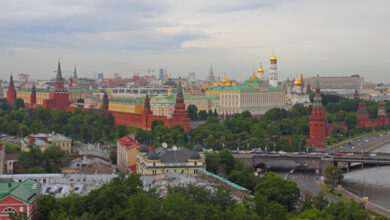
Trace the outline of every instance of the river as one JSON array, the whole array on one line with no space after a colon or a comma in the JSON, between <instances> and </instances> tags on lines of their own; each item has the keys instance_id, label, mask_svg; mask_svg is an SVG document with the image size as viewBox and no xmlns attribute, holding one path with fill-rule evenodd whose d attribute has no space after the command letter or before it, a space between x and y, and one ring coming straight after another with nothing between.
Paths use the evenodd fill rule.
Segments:
<instances>
[{"instance_id":1,"label":"river","mask_svg":"<svg viewBox=\"0 0 390 220\"><path fill-rule=\"evenodd\" d=\"M378 167L370 168L359 170L344 174L343 187L354 193L359 196L367 196L370 201L376 204L385 208L390 209L390 166L384 166L382 167ZM390 143L375 150L377 152L390 153Z\"/></svg>"}]
</instances>

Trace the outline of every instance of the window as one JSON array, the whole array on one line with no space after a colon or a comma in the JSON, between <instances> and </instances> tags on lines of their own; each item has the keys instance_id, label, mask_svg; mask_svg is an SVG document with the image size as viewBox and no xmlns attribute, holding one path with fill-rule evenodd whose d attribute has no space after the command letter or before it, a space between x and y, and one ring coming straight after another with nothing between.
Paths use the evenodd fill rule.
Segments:
<instances>
[{"instance_id":1,"label":"window","mask_svg":"<svg viewBox=\"0 0 390 220\"><path fill-rule=\"evenodd\" d=\"M195 160L194 164L195 162L195 166L197 166L197 162Z\"/></svg>"},{"instance_id":2,"label":"window","mask_svg":"<svg viewBox=\"0 0 390 220\"><path fill-rule=\"evenodd\" d=\"M46 179L43 179L43 184L46 184Z\"/></svg>"},{"instance_id":3,"label":"window","mask_svg":"<svg viewBox=\"0 0 390 220\"><path fill-rule=\"evenodd\" d=\"M16 212L16 209L11 207L7 207L9 208L5 208L2 212L3 213Z\"/></svg>"},{"instance_id":4,"label":"window","mask_svg":"<svg viewBox=\"0 0 390 220\"><path fill-rule=\"evenodd\" d=\"M23 207L20 207L20 212L23 212Z\"/></svg>"}]
</instances>

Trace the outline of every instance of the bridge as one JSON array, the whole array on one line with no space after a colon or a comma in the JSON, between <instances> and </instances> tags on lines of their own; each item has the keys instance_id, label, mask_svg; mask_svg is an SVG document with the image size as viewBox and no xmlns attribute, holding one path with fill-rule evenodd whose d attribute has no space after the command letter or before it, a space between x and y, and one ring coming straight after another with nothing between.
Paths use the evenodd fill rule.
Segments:
<instances>
[{"instance_id":1,"label":"bridge","mask_svg":"<svg viewBox=\"0 0 390 220\"><path fill-rule=\"evenodd\" d=\"M305 163L310 164L323 172L325 168L332 165L337 166L341 165L346 167L348 172L351 166L351 163L359 163L363 167L368 164L375 165L390 165L390 153L374 153L376 154L361 153L333 154L333 155L325 153L324 154L316 152L314 153L265 153L243 154L233 154L235 158L239 159L244 162L245 165L255 167L260 164L268 164L272 161L280 161L285 160L292 161L303 164Z\"/></svg>"}]
</instances>

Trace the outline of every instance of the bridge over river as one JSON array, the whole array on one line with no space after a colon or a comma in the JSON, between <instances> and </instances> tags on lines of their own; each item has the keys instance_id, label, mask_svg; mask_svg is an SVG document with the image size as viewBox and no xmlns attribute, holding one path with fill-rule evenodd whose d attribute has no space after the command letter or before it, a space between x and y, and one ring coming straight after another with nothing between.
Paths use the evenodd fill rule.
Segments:
<instances>
[{"instance_id":1,"label":"bridge over river","mask_svg":"<svg viewBox=\"0 0 390 220\"><path fill-rule=\"evenodd\" d=\"M363 168L365 164L376 165L390 165L390 153L370 153L372 154L364 153L356 153L340 154L336 154L332 155L317 153L282 153L284 154L276 153L266 153L244 154L234 154L234 157L243 161L246 166L251 166L255 167L261 164L266 165L273 161L293 161L300 164L311 164L311 166L322 171L327 167L332 165L339 166L345 166L348 171L352 163L359 163Z\"/></svg>"},{"instance_id":2,"label":"bridge over river","mask_svg":"<svg viewBox=\"0 0 390 220\"><path fill-rule=\"evenodd\" d=\"M352 164L358 164L364 167L364 165L390 165L390 153L368 153L390 142L390 133L384 133L371 136L356 142L354 148L343 148L344 153L313 152L313 153L296 152L290 153L275 153L267 152L255 153L233 154L236 158L242 160L246 166L250 166L257 167L259 164L268 165L272 162L274 164L278 161L292 161L298 164L310 164L312 168L315 168L323 171L326 167L334 165L334 166L345 167L348 172Z\"/></svg>"}]
</instances>

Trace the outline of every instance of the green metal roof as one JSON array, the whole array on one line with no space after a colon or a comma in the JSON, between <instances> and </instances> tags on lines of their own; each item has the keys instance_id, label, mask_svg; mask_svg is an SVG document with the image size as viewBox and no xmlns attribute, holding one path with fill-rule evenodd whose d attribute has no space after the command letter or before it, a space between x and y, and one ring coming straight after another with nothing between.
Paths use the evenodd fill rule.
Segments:
<instances>
[{"instance_id":1,"label":"green metal roof","mask_svg":"<svg viewBox=\"0 0 390 220\"><path fill-rule=\"evenodd\" d=\"M94 95L86 97L87 98L95 99L99 97L97 95Z\"/></svg>"},{"instance_id":2,"label":"green metal roof","mask_svg":"<svg viewBox=\"0 0 390 220\"><path fill-rule=\"evenodd\" d=\"M203 169L198 168L197 170L201 172L206 175L211 177L217 179L222 182L229 185L230 186L241 191L251 192L251 191L245 188L230 181L226 179L214 174Z\"/></svg>"},{"instance_id":3,"label":"green metal roof","mask_svg":"<svg viewBox=\"0 0 390 220\"><path fill-rule=\"evenodd\" d=\"M43 93L50 93L50 89L36 88L36 92ZM32 89L30 88L22 88L18 91L27 92L31 92Z\"/></svg>"},{"instance_id":4,"label":"green metal roof","mask_svg":"<svg viewBox=\"0 0 390 220\"><path fill-rule=\"evenodd\" d=\"M41 187L40 183L35 181L31 179L29 179L25 181L20 183L21 182L4 182L0 183L0 199L5 198L3 197L11 196L23 201L27 203L30 203L34 201L38 195Z\"/></svg>"},{"instance_id":5,"label":"green metal roof","mask_svg":"<svg viewBox=\"0 0 390 220\"><path fill-rule=\"evenodd\" d=\"M278 87L272 86L270 84L269 89L272 90L284 90Z\"/></svg>"},{"instance_id":6,"label":"green metal roof","mask_svg":"<svg viewBox=\"0 0 390 220\"><path fill-rule=\"evenodd\" d=\"M167 97L163 99L153 102L153 104L174 104L176 100L176 96L169 96L171 97Z\"/></svg>"},{"instance_id":7,"label":"green metal roof","mask_svg":"<svg viewBox=\"0 0 390 220\"><path fill-rule=\"evenodd\" d=\"M142 103L143 101L142 99L138 99L122 98L113 98L109 99L110 102L114 102L129 103Z\"/></svg>"},{"instance_id":8,"label":"green metal roof","mask_svg":"<svg viewBox=\"0 0 390 220\"><path fill-rule=\"evenodd\" d=\"M226 87L218 87L210 88L209 91L238 91L236 90L240 91L255 90L257 90L251 86L247 85L234 85L236 86Z\"/></svg>"},{"instance_id":9,"label":"green metal roof","mask_svg":"<svg viewBox=\"0 0 390 220\"><path fill-rule=\"evenodd\" d=\"M219 96L214 96L198 95L188 95L183 97L186 99L219 99Z\"/></svg>"},{"instance_id":10,"label":"green metal roof","mask_svg":"<svg viewBox=\"0 0 390 220\"><path fill-rule=\"evenodd\" d=\"M69 92L72 93L88 93L99 92L99 90L95 89L69 89Z\"/></svg>"}]
</instances>

